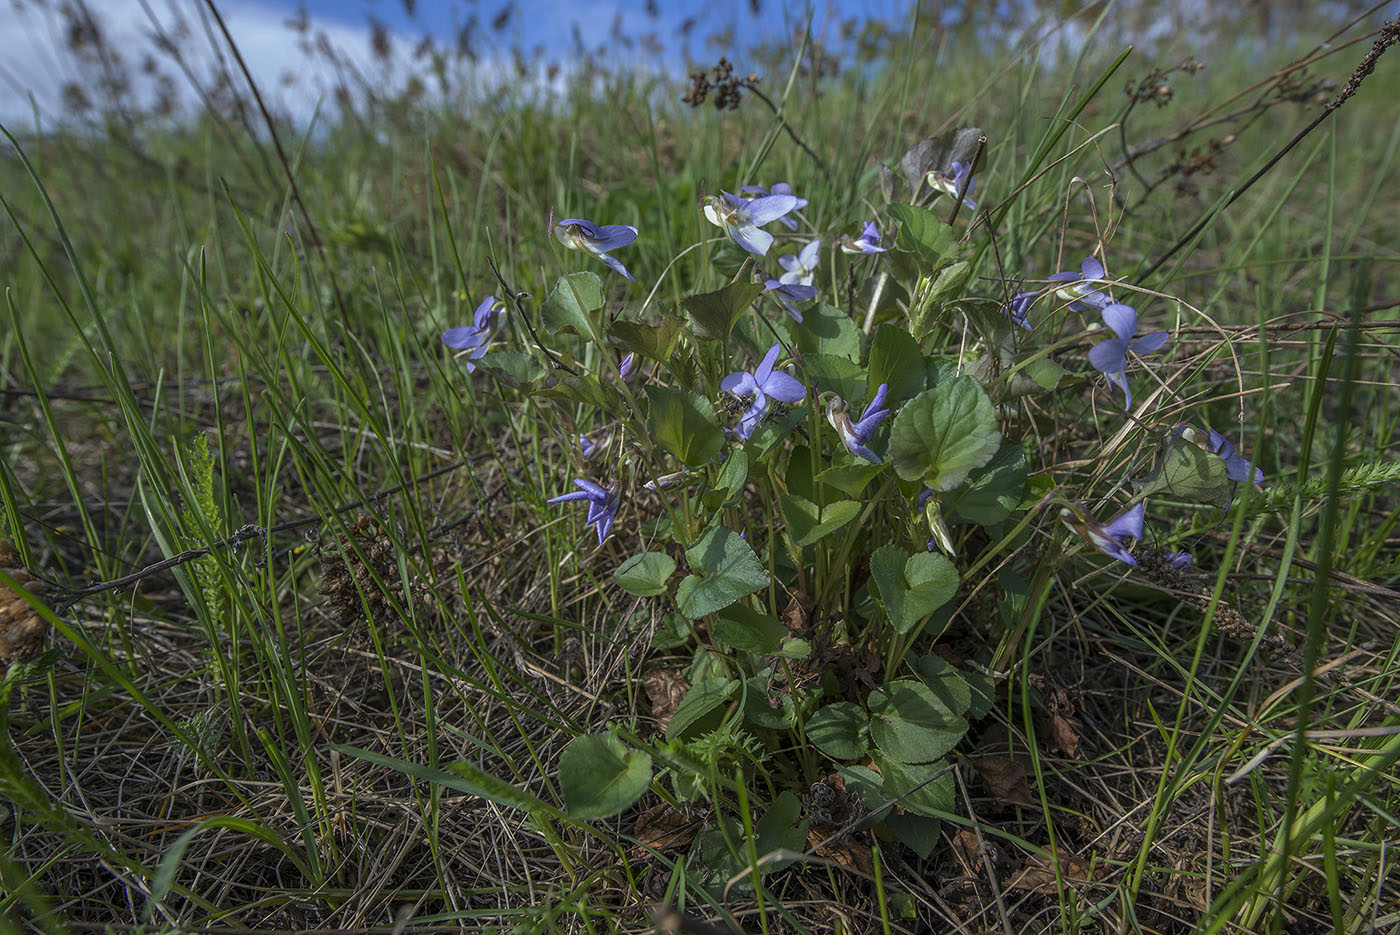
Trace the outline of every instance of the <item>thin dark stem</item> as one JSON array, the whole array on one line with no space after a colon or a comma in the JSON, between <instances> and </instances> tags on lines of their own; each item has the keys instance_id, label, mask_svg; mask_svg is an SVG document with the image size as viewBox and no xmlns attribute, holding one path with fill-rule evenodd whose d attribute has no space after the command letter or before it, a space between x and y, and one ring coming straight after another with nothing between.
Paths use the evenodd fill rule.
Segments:
<instances>
[{"instance_id":1,"label":"thin dark stem","mask_svg":"<svg viewBox=\"0 0 1400 935\"><path fill-rule=\"evenodd\" d=\"M326 250L308 210L301 196L299 187L274 122L238 46L235 42L213 0L204 0L219 28L254 98L268 131L289 186L291 195L305 224L312 243L321 257L347 334L351 331L348 312L334 272L328 260Z\"/></svg>"},{"instance_id":2,"label":"thin dark stem","mask_svg":"<svg viewBox=\"0 0 1400 935\"><path fill-rule=\"evenodd\" d=\"M273 534L313 525L324 521L325 515L318 514L277 524L269 529L253 524L247 524L232 534L205 547L187 550L118 578L93 584L65 592L55 611L61 615L81 599L100 593L118 589L137 583L143 579L213 553L217 549L235 547L254 539L263 539ZM470 463L472 459L463 459L435 469L417 477L406 483L378 492L362 502L350 503L335 509L329 515L335 515L361 508L367 503L375 502L425 481L457 469Z\"/></svg>"},{"instance_id":3,"label":"thin dark stem","mask_svg":"<svg viewBox=\"0 0 1400 935\"><path fill-rule=\"evenodd\" d=\"M741 86L753 94L765 104L779 120L780 124L795 144L811 157L820 169L825 170L825 163L804 141L799 138L786 119L780 112L777 106L752 82L744 82Z\"/></svg>"},{"instance_id":4,"label":"thin dark stem","mask_svg":"<svg viewBox=\"0 0 1400 935\"><path fill-rule=\"evenodd\" d=\"M978 140L976 149L966 172L954 195L954 204L947 223L950 228L954 225L967 190L968 186L979 167L987 140L987 136L981 135Z\"/></svg>"},{"instance_id":5,"label":"thin dark stem","mask_svg":"<svg viewBox=\"0 0 1400 935\"><path fill-rule=\"evenodd\" d=\"M532 338L550 360L556 368L563 369L576 376L579 372L563 362L540 340L521 302L520 294L516 293L504 279L492 257L488 257L487 262L501 287L516 308L517 313L529 332Z\"/></svg>"}]
</instances>

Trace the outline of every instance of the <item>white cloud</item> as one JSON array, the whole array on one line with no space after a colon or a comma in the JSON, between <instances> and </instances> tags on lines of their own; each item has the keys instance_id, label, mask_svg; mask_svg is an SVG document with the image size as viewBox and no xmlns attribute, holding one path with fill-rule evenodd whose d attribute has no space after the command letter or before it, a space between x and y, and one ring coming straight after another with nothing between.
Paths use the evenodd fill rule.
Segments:
<instances>
[{"instance_id":1,"label":"white cloud","mask_svg":"<svg viewBox=\"0 0 1400 935\"><path fill-rule=\"evenodd\" d=\"M63 22L55 12L30 4L0 3L0 121L16 129L33 127L37 109L41 128L50 128L63 117L63 88L71 82L92 94L101 67L82 64L67 48ZM227 0L219 5L223 18L268 105L301 121L309 118L318 104L333 109L331 95L339 80L334 65L318 55L307 55L299 43L306 41L288 26L288 10L249 0ZM151 38L157 29L143 7L148 7L164 31L173 32L177 19L183 18L190 30L179 46L197 80L207 85L225 57L240 92L246 87L203 3L153 0L88 0L88 6L102 27L109 46L119 52L132 72L138 101L148 104L155 99L155 83L139 72L142 61L154 48ZM350 67L373 82L381 76L383 67L372 58L369 27L312 17L306 39L322 35ZM198 96L183 75L176 72L171 61L156 53L161 69L175 73L178 101L186 114L198 107ZM400 82L408 75L405 59L411 41L395 33L393 76Z\"/></svg>"}]
</instances>

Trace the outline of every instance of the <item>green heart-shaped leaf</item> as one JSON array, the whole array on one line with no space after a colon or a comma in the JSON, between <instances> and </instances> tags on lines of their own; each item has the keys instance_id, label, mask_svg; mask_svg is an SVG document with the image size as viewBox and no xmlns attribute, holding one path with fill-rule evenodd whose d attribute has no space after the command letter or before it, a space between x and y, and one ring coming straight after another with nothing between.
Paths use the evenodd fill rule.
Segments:
<instances>
[{"instance_id":1,"label":"green heart-shaped leaf","mask_svg":"<svg viewBox=\"0 0 1400 935\"><path fill-rule=\"evenodd\" d=\"M727 340L734 324L743 313L764 290L763 284L747 282L735 282L713 292L694 295L681 299L682 307L689 313L697 331L701 336L723 341Z\"/></svg>"},{"instance_id":2,"label":"green heart-shaped leaf","mask_svg":"<svg viewBox=\"0 0 1400 935\"><path fill-rule=\"evenodd\" d=\"M654 596L665 593L668 580L676 568L676 562L671 556L656 552L647 552L629 558L615 569L613 576L617 584L629 593L640 596Z\"/></svg>"},{"instance_id":3,"label":"green heart-shaped leaf","mask_svg":"<svg viewBox=\"0 0 1400 935\"><path fill-rule=\"evenodd\" d=\"M888 208L891 216L901 224L896 240L896 246L901 250L917 254L924 263L926 272L938 267L957 251L957 236L933 211L916 205L896 204Z\"/></svg>"},{"instance_id":4,"label":"green heart-shaped leaf","mask_svg":"<svg viewBox=\"0 0 1400 935\"><path fill-rule=\"evenodd\" d=\"M956 593L959 581L957 569L949 559L938 553L923 552L909 557L899 546L887 545L873 552L870 559L871 574L892 626L899 634L909 633L927 616L950 600Z\"/></svg>"},{"instance_id":5,"label":"green heart-shaped leaf","mask_svg":"<svg viewBox=\"0 0 1400 935\"><path fill-rule=\"evenodd\" d=\"M664 363L668 362L677 340L684 327L684 320L678 315L669 312L655 325L621 319L613 322L608 326L606 335L609 342L615 346Z\"/></svg>"},{"instance_id":6,"label":"green heart-shaped leaf","mask_svg":"<svg viewBox=\"0 0 1400 935\"><path fill-rule=\"evenodd\" d=\"M868 701L870 716L870 733L874 746L886 755L903 763L927 763L942 757L962 739L969 728L966 720L949 710L929 686L917 680L900 680L870 694Z\"/></svg>"},{"instance_id":7,"label":"green heart-shaped leaf","mask_svg":"<svg viewBox=\"0 0 1400 935\"><path fill-rule=\"evenodd\" d=\"M942 500L947 517L953 522L969 521L985 526L1000 522L1005 519L1019 506L1024 494L1027 474L1024 450L1018 442L1004 440L996 454L986 465L971 472L964 483Z\"/></svg>"},{"instance_id":8,"label":"green heart-shaped leaf","mask_svg":"<svg viewBox=\"0 0 1400 935\"><path fill-rule=\"evenodd\" d=\"M861 333L854 322L843 310L821 302L805 312L802 324L790 323L794 342L803 354L825 354L859 361L861 354Z\"/></svg>"},{"instance_id":9,"label":"green heart-shaped leaf","mask_svg":"<svg viewBox=\"0 0 1400 935\"><path fill-rule=\"evenodd\" d=\"M886 465L869 463L860 459L857 463L834 466L823 471L815 477L817 482L834 488L852 497L859 497L871 481L886 469Z\"/></svg>"},{"instance_id":10,"label":"green heart-shaped leaf","mask_svg":"<svg viewBox=\"0 0 1400 935\"><path fill-rule=\"evenodd\" d=\"M735 603L716 614L712 632L715 641L726 644L736 649L763 655L775 653L781 648L783 640L788 634L786 626L776 618L760 613L743 604Z\"/></svg>"},{"instance_id":11,"label":"green heart-shaped leaf","mask_svg":"<svg viewBox=\"0 0 1400 935\"><path fill-rule=\"evenodd\" d=\"M781 495L780 500L784 515L787 520L790 532L798 546L811 545L850 522L860 513L861 504L851 500L839 500L820 507L804 498L793 495Z\"/></svg>"},{"instance_id":12,"label":"green heart-shaped leaf","mask_svg":"<svg viewBox=\"0 0 1400 935\"><path fill-rule=\"evenodd\" d=\"M593 272L583 271L560 277L550 294L541 307L541 319L546 329L551 333L569 330L583 337L593 336L592 314L603 307L604 301L601 278Z\"/></svg>"},{"instance_id":13,"label":"green heart-shaped leaf","mask_svg":"<svg viewBox=\"0 0 1400 935\"><path fill-rule=\"evenodd\" d=\"M870 347L868 385L872 390L883 383L888 386L886 404L892 409L897 402L914 397L925 388L924 362L918 344L903 328L886 324L877 331Z\"/></svg>"},{"instance_id":14,"label":"green heart-shaped leaf","mask_svg":"<svg viewBox=\"0 0 1400 935\"><path fill-rule=\"evenodd\" d=\"M739 685L738 680L716 677L697 682L687 692L676 709L666 729L667 736L671 738L683 737L687 729L707 714L728 701Z\"/></svg>"},{"instance_id":15,"label":"green heart-shaped leaf","mask_svg":"<svg viewBox=\"0 0 1400 935\"><path fill-rule=\"evenodd\" d=\"M752 549L737 532L723 527L715 527L706 532L685 554L694 573L686 577L677 588L676 599L678 608L689 617L695 619L722 609L768 584L769 577Z\"/></svg>"},{"instance_id":16,"label":"green heart-shaped leaf","mask_svg":"<svg viewBox=\"0 0 1400 935\"><path fill-rule=\"evenodd\" d=\"M717 453L724 443L724 435L712 405L708 400L693 391L683 387L650 386L645 390L648 403L647 425L653 439L672 455L691 467L698 467L706 462Z\"/></svg>"},{"instance_id":17,"label":"green heart-shaped leaf","mask_svg":"<svg viewBox=\"0 0 1400 935\"><path fill-rule=\"evenodd\" d=\"M856 406L866 395L866 379L864 370L850 358L821 353L811 353L803 356L803 364L811 381L812 388L818 393L832 392Z\"/></svg>"},{"instance_id":18,"label":"green heart-shaped leaf","mask_svg":"<svg viewBox=\"0 0 1400 935\"><path fill-rule=\"evenodd\" d=\"M651 780L651 758L645 752L626 749L620 740L611 734L596 734L577 737L566 746L560 756L558 771L560 789L571 817L585 819L600 819L616 815L634 803L647 790Z\"/></svg>"}]
</instances>

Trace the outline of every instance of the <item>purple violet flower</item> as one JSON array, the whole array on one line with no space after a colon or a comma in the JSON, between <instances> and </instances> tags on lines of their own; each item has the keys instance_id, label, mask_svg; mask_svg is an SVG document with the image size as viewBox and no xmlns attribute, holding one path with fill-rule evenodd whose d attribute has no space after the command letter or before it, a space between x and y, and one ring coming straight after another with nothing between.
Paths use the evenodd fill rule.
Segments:
<instances>
[{"instance_id":1,"label":"purple violet flower","mask_svg":"<svg viewBox=\"0 0 1400 935\"><path fill-rule=\"evenodd\" d=\"M628 353L621 362L618 369L618 375L624 382L630 377L635 367L636 357L636 353Z\"/></svg>"},{"instance_id":2,"label":"purple violet flower","mask_svg":"<svg viewBox=\"0 0 1400 935\"><path fill-rule=\"evenodd\" d=\"M638 233L637 228L627 225L608 225L598 226L587 220L575 218L561 220L553 229L556 239L568 249L579 249L589 253L632 282L637 282L621 262L609 255L606 251L629 245L636 240Z\"/></svg>"},{"instance_id":3,"label":"purple violet flower","mask_svg":"<svg viewBox=\"0 0 1400 935\"><path fill-rule=\"evenodd\" d=\"M1186 425L1177 428L1174 433L1224 459L1227 477L1232 481L1245 483L1262 484L1265 478L1264 472L1247 459L1236 453L1234 445L1221 434L1207 427L1207 442L1202 446L1197 432L1193 427Z\"/></svg>"},{"instance_id":4,"label":"purple violet flower","mask_svg":"<svg viewBox=\"0 0 1400 935\"><path fill-rule=\"evenodd\" d=\"M886 248L879 246L881 238L877 225L872 221L865 224L862 234L858 237L853 239L848 235L841 235L836 242L842 251L849 254L861 253L866 254L885 252Z\"/></svg>"},{"instance_id":5,"label":"purple violet flower","mask_svg":"<svg viewBox=\"0 0 1400 935\"><path fill-rule=\"evenodd\" d=\"M810 285L790 284L773 279L767 279L764 284L766 290L774 292L789 315L799 324L803 322L803 315L793 302L806 301L816 297L818 293L816 287Z\"/></svg>"},{"instance_id":6,"label":"purple violet flower","mask_svg":"<svg viewBox=\"0 0 1400 935\"><path fill-rule=\"evenodd\" d=\"M975 180L970 173L970 166L954 160L950 165L953 174L949 175L937 170L931 170L926 177L928 184L935 189L956 197L961 197L963 207L975 212L978 204L970 198L975 189Z\"/></svg>"},{"instance_id":7,"label":"purple violet flower","mask_svg":"<svg viewBox=\"0 0 1400 935\"><path fill-rule=\"evenodd\" d=\"M1080 272L1066 271L1058 272L1048 277L1048 281L1065 284L1056 292L1060 297L1070 302L1069 309L1075 311L1083 311L1091 308L1102 309L1114 302L1107 294L1093 288L1093 284L1102 284L1106 282L1106 272L1102 263L1092 255L1083 260Z\"/></svg>"},{"instance_id":8,"label":"purple violet flower","mask_svg":"<svg viewBox=\"0 0 1400 935\"><path fill-rule=\"evenodd\" d=\"M1029 310L1039 293L1034 291L1016 293L1009 304L1005 307L1004 312L1013 324L1026 330L1031 330L1032 326L1029 322Z\"/></svg>"},{"instance_id":9,"label":"purple violet flower","mask_svg":"<svg viewBox=\"0 0 1400 935\"><path fill-rule=\"evenodd\" d=\"M780 344L774 343L754 372L738 371L723 377L720 387L740 398L754 397L754 401L743 415L734 432L741 441L747 441L766 413L770 397L786 403L796 403L806 396L806 388L799 380L781 371L773 370L780 348Z\"/></svg>"},{"instance_id":10,"label":"purple violet flower","mask_svg":"<svg viewBox=\"0 0 1400 935\"><path fill-rule=\"evenodd\" d=\"M620 483L615 483L606 489L587 480L579 478L573 482L580 490L564 494L547 500L548 504L571 501L587 501L589 505L587 517L587 524L596 524L598 542L600 547L609 533L619 506Z\"/></svg>"},{"instance_id":11,"label":"purple violet flower","mask_svg":"<svg viewBox=\"0 0 1400 935\"><path fill-rule=\"evenodd\" d=\"M1193 561L1192 555L1188 552L1168 552L1163 555L1163 559L1168 568L1177 571L1184 571L1192 565Z\"/></svg>"},{"instance_id":12,"label":"purple violet flower","mask_svg":"<svg viewBox=\"0 0 1400 935\"><path fill-rule=\"evenodd\" d=\"M1139 318L1134 309L1126 304L1114 303L1102 308L1103 321L1114 332L1115 336L1097 344L1089 351L1089 360L1094 368L1105 374L1109 383L1122 389L1125 394L1125 408L1131 407L1131 391L1125 377L1128 353L1147 354L1161 349L1169 341L1167 332L1161 331L1134 338Z\"/></svg>"},{"instance_id":13,"label":"purple violet flower","mask_svg":"<svg viewBox=\"0 0 1400 935\"><path fill-rule=\"evenodd\" d=\"M817 239L808 243L796 254L786 254L779 257L778 261L785 271L778 277L781 284L811 286L814 280L815 269L820 259L821 240Z\"/></svg>"},{"instance_id":14,"label":"purple violet flower","mask_svg":"<svg viewBox=\"0 0 1400 935\"><path fill-rule=\"evenodd\" d=\"M774 240L774 236L759 228L780 218L796 208L799 199L789 194L772 194L747 201L727 192L705 199L702 212L711 223L722 228L742 248L757 255L766 255Z\"/></svg>"},{"instance_id":15,"label":"purple violet flower","mask_svg":"<svg viewBox=\"0 0 1400 935\"><path fill-rule=\"evenodd\" d=\"M456 350L470 350L466 367L468 373L473 373L476 368L473 362L484 356L489 347L490 341L498 327L500 315L504 312L504 305L494 296L488 296L474 309L473 324L450 328L441 335L442 342L447 346Z\"/></svg>"},{"instance_id":16,"label":"purple violet flower","mask_svg":"<svg viewBox=\"0 0 1400 935\"><path fill-rule=\"evenodd\" d=\"M871 403L866 407L859 420L852 423L845 401L835 396L827 403L827 419L837 432L846 448L853 454L875 464L882 464L881 459L864 444L891 411L882 407L888 391L888 384L882 383L877 390Z\"/></svg>"},{"instance_id":17,"label":"purple violet flower","mask_svg":"<svg viewBox=\"0 0 1400 935\"><path fill-rule=\"evenodd\" d=\"M1139 565L1127 546L1128 539L1141 539L1145 512L1145 503L1138 503L1106 523L1100 524L1089 521L1081 523L1071 522L1072 526L1092 545L1103 554L1134 567Z\"/></svg>"},{"instance_id":18,"label":"purple violet flower","mask_svg":"<svg viewBox=\"0 0 1400 935\"><path fill-rule=\"evenodd\" d=\"M771 189L766 189L761 186L753 185L745 185L740 187L740 192L750 198L762 197L770 195L791 195L796 197L790 185L785 182L774 183ZM796 231L798 227L796 220L786 215L777 219L791 230ZM797 203L792 210L796 211L809 205L808 199L797 197Z\"/></svg>"}]
</instances>

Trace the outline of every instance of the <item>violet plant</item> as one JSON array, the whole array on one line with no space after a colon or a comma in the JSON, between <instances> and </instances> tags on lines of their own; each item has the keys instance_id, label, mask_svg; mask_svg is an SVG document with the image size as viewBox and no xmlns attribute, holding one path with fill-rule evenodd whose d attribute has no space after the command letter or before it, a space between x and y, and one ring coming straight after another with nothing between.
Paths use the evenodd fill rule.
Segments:
<instances>
[{"instance_id":1,"label":"violet plant","mask_svg":"<svg viewBox=\"0 0 1400 935\"><path fill-rule=\"evenodd\" d=\"M1038 462L1020 402L1031 393L1048 400L1101 372L1131 405L1130 375L1168 345L1166 330L1138 336L1138 310L1112 299L1105 266L1095 256L1010 299L978 298L979 271L993 269L985 234L960 235L928 207L894 194L877 219L836 215L836 207L798 198L782 182L768 190L737 178L736 191L705 198L699 211L749 255L721 280L701 265L675 310L637 303L634 292L587 271L563 275L539 306L530 344L485 350L495 320L482 314L457 338L476 366L511 390L557 407L561 441L551 469L578 489L544 491L550 504L584 503L597 548L585 561L631 595L655 602L653 646L689 649L689 692L664 731L668 745L658 767L614 753L560 773L566 803L588 800L589 817L615 814L657 781L679 800L722 797L725 780L712 770L702 781L682 766L721 731L730 750L765 756L794 750L809 782L836 770L875 809L897 796L906 811L890 832L913 846L927 839L952 800L951 778L924 784L993 701L996 672L1017 639L1018 614L1029 598L1005 576L986 583L987 569L1035 543L1058 561L1094 562L1105 581L1135 572L1137 542L1172 538L1149 510L1148 498L1163 492L1226 508L1236 487L1263 476L1220 435L1156 425L1154 413L1134 413L1144 439L1155 433L1164 445L1150 473L1101 491L1106 476L1073 483ZM1002 594L982 667L951 667L932 648L976 593ZM608 252L634 242L638 228L571 218L553 226L554 237L634 279ZM973 152L931 170L909 158L911 199L930 186L971 203ZM859 652L868 682L844 685L828 677L834 660ZM1007 565L1047 588L1049 559L1035 571L1024 556ZM578 738L580 752L620 742L598 736ZM1190 572L1184 547L1165 560L1178 573ZM821 244L835 244L830 269L822 266ZM561 513L576 542L585 532ZM828 221L823 228L801 230L809 218ZM606 808L589 798L606 786ZM1094 344L1101 317L1110 335ZM1128 417L1108 415L1105 433Z\"/></svg>"}]
</instances>

